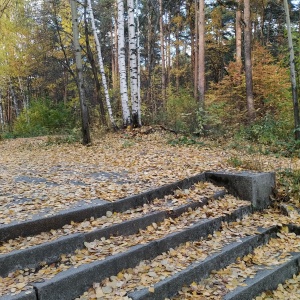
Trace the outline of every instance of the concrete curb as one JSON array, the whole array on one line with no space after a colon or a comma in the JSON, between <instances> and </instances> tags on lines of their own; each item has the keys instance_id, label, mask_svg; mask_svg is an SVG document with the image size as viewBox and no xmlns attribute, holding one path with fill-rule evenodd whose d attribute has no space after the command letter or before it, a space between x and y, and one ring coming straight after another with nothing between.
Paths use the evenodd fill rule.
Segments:
<instances>
[{"instance_id":1,"label":"concrete curb","mask_svg":"<svg viewBox=\"0 0 300 300\"><path fill-rule=\"evenodd\" d=\"M270 197L272 194L275 187L275 173L270 172L270 173L241 172L234 173L221 172L205 172L206 180L211 181L216 184L223 185L227 188L229 192L238 197L244 200L251 201L254 208L260 210L264 209L270 205Z\"/></svg>"},{"instance_id":2,"label":"concrete curb","mask_svg":"<svg viewBox=\"0 0 300 300\"><path fill-rule=\"evenodd\" d=\"M132 196L113 202L97 204L93 204L89 207L69 209L70 210L63 211L52 216L42 217L27 221L5 225L0 225L0 241L4 241L16 238L20 236L24 237L37 234L54 229L60 228L66 224L68 224L72 221L76 222L80 222L91 217L97 218L105 215L107 211L120 212L125 211L131 208L143 205L152 201L156 198L161 198L179 188L184 189L188 188L196 182L205 181L205 174L203 173L169 184L165 185L137 195Z\"/></svg>"},{"instance_id":3,"label":"concrete curb","mask_svg":"<svg viewBox=\"0 0 300 300\"><path fill-rule=\"evenodd\" d=\"M259 271L255 277L247 280L244 283L248 285L244 287L237 287L234 291L229 293L222 298L225 300L250 300L257 296L261 293L268 290L272 290L276 289L278 285L288 279L293 277L293 275L299 273L300 269L300 253L292 253L292 259L279 266L274 267L274 269L267 269Z\"/></svg>"},{"instance_id":4,"label":"concrete curb","mask_svg":"<svg viewBox=\"0 0 300 300\"><path fill-rule=\"evenodd\" d=\"M39 267L39 262L45 262L49 264L56 262L59 260L61 254L67 254L75 252L76 249L83 247L84 239L84 234L73 234L68 236L64 236L54 241L35 246L27 249L14 251L10 253L6 254L0 256L0 276L5 277L11 272L19 269L30 268L35 268Z\"/></svg>"},{"instance_id":5,"label":"concrete curb","mask_svg":"<svg viewBox=\"0 0 300 300\"><path fill-rule=\"evenodd\" d=\"M130 208L136 207L152 201L156 198L161 198L179 188L182 189L188 188L193 184L197 182L209 180L217 184L226 186L230 192L242 199L251 201L255 209L262 209L266 207L270 204L270 196L275 185L275 173L257 173L243 172L237 173L215 172L205 172L176 182L159 187L143 193L112 202L105 203L95 204L89 205L88 207L68 209L51 216L36 217L35 219L27 221L4 225L0 225L0 241L4 241L22 236L24 237L37 234L42 232L60 228L71 221L80 222L91 217L97 218L105 215L106 211L120 212L125 211Z\"/></svg>"},{"instance_id":6,"label":"concrete curb","mask_svg":"<svg viewBox=\"0 0 300 300\"><path fill-rule=\"evenodd\" d=\"M214 254L201 262L193 264L186 269L154 285L154 292L150 292L147 288L130 293L128 296L134 300L159 300L174 296L182 287L190 284L195 281L199 281L203 278L208 277L211 271L220 269L234 262L239 257L241 257L253 251L253 249L263 244L267 243L270 238L276 235L277 230L276 226L269 229L263 229L259 235L247 237L241 240L243 242L236 242L226 246L222 249L220 253ZM244 299L242 297L238 300Z\"/></svg>"},{"instance_id":7,"label":"concrete curb","mask_svg":"<svg viewBox=\"0 0 300 300\"><path fill-rule=\"evenodd\" d=\"M127 251L107 258L102 261L94 262L90 264L83 265L77 268L72 268L55 276L55 277L42 283L35 283L33 285L37 291L39 300L60 300L74 299L83 293L95 282L101 281L105 278L116 274L124 269L136 266L140 261L154 258L158 255L184 242L199 239L205 237L221 227L222 222L227 221L231 216L221 217L204 221L199 224L196 224L182 231L173 233L161 239L142 245L134 246ZM238 209L235 213L236 218L242 218L243 215L251 212L251 206Z\"/></svg>"},{"instance_id":8,"label":"concrete curb","mask_svg":"<svg viewBox=\"0 0 300 300\"><path fill-rule=\"evenodd\" d=\"M50 264L58 261L61 254L67 254L74 253L76 249L82 249L84 246L84 242L89 242L102 237L108 238L113 235L128 235L133 234L145 228L153 223L158 223L169 217L177 217L186 211L190 208L202 207L208 203L209 199L205 198L200 202L192 202L188 204L180 206L171 211L159 211L148 214L138 218L127 221L104 228L85 233L76 233L66 236L61 237L56 240L22 250L18 250L4 255L0 255L0 276L5 277L11 272L20 269L27 268L37 268L42 261ZM212 198L217 199L224 196L226 192L224 191L219 191Z\"/></svg>"},{"instance_id":9,"label":"concrete curb","mask_svg":"<svg viewBox=\"0 0 300 300\"><path fill-rule=\"evenodd\" d=\"M35 290L30 290L26 292L22 292L16 295L8 295L0 296L0 300L38 300Z\"/></svg>"}]
</instances>

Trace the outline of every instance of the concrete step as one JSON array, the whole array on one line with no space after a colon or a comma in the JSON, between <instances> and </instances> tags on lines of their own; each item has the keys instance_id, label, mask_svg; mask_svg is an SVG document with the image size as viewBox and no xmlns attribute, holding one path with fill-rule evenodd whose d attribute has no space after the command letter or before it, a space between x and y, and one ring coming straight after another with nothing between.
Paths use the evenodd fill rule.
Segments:
<instances>
[{"instance_id":1,"label":"concrete step","mask_svg":"<svg viewBox=\"0 0 300 300\"><path fill-rule=\"evenodd\" d=\"M156 230L152 226L146 230L142 230L136 234L128 236L117 236L90 243L86 243L84 249L76 251L75 255L64 256L60 262L52 266L42 266L36 270L30 270L26 269L17 271L3 278L2 283L9 288L14 279L22 274L22 282L30 283L42 280L46 283L33 284L40 292L45 291L46 297L45 299L49 299L49 286L54 288L53 295L55 300L60 294L59 290L73 292L75 292L74 285L77 288L85 288L92 284L95 278L99 278L99 272L105 276L111 272L119 271L123 268L133 266L141 260L148 257L149 258L176 245L181 242L197 238L204 237L220 227L223 221L235 220L252 211L252 207L248 205L237 209L231 208L232 212L219 212L220 217L215 217L210 220L198 218L205 210L190 211L175 219L167 219L158 226ZM210 211L216 208L215 202L211 207L207 205L206 210ZM72 284L68 284L70 289L66 288L64 279L68 282L72 281Z\"/></svg>"},{"instance_id":2,"label":"concrete step","mask_svg":"<svg viewBox=\"0 0 300 300\"><path fill-rule=\"evenodd\" d=\"M226 191L216 187L209 183L203 183L191 186L193 190L193 196L187 188L183 191L179 190L175 190L175 195L170 195L162 199L154 199L152 203L145 204L141 207L132 208L129 212L115 213L109 212L110 218L104 217L97 219L92 219L90 222L86 221L70 225L64 225L66 232L62 229L45 232L43 234L30 237L35 243L30 247L28 241L29 237L19 238L14 240L10 240L6 243L2 243L1 247L4 249L0 254L0 276L6 276L12 271L25 268L38 268L41 262L48 264L54 263L59 260L61 254L69 254L75 252L75 250L85 248L84 243L97 239L120 235L131 235L152 224L162 222L164 219L177 217L189 210L198 208L207 205L210 198L215 199L225 196ZM4 250L13 248L13 245L15 250L5 254ZM106 226L112 222L117 224ZM39 243L48 239L48 242Z\"/></svg>"},{"instance_id":3,"label":"concrete step","mask_svg":"<svg viewBox=\"0 0 300 300\"><path fill-rule=\"evenodd\" d=\"M52 215L48 215L44 213L37 214L27 221L15 221L8 224L0 224L0 241L6 241L10 239L14 239L20 237L25 237L61 228L66 224L73 222L81 222L92 217L97 218L105 216L107 211L116 212L122 212L135 207L141 206L153 201L156 198L162 198L166 195L170 194L177 189L187 189L195 183L198 182L205 181L207 176L203 173L198 175L181 180L174 183L155 188L140 194L131 196L112 202L104 201L100 199L93 201L93 202L67 209Z\"/></svg>"},{"instance_id":4,"label":"concrete step","mask_svg":"<svg viewBox=\"0 0 300 300\"><path fill-rule=\"evenodd\" d=\"M299 248L300 236L296 234L299 229L294 230L296 226L290 226L290 233L285 232L281 234L280 228L276 228L277 234L270 239L266 245L258 247L249 255L243 257L241 256L233 263L221 270L215 269L209 276L204 276L200 282L194 282L188 287L183 288L177 295L171 298L172 300L189 299L194 299L195 294L199 297L205 297L206 299L241 300L250 300L260 295L261 293L276 289L279 284L299 273L300 269L300 246ZM161 299L155 297L151 299Z\"/></svg>"},{"instance_id":5,"label":"concrete step","mask_svg":"<svg viewBox=\"0 0 300 300\"><path fill-rule=\"evenodd\" d=\"M0 226L0 233L3 242L8 242L12 239L20 239L45 231L68 229L66 225L75 222L87 222L88 217L94 220L113 213L120 213L120 221L107 227L73 233L39 245L33 245L25 249L20 249L0 255L0 288L1 300L5 299L74 299L84 292L96 282L103 280L108 276L115 276L124 269L136 267L142 260L150 260L183 244L201 240L211 236L222 229L229 222L233 222L253 212L253 205L260 209L266 205L267 193L259 183L266 184L267 180L259 181L260 174L253 174L255 180L245 181L247 193L246 198L252 202L244 202L230 195L225 195L224 190L214 190L210 202L208 198L192 199L184 204L180 202L163 204L165 197L180 188L181 192L189 188L194 189L193 184L211 178L212 173L208 174L203 174L135 196L112 202L60 213L54 216L42 217L18 224L12 224ZM226 251L226 242L219 247L224 248L223 256L217 257L213 264L223 260L229 263L235 260L234 252L238 251L241 255L245 255L260 243L265 243L273 233L274 228L255 234L248 240L239 241L237 245L231 245L234 250ZM219 184L223 181L223 185L230 188L231 192L239 196L240 191L234 192L237 182L231 183L230 174L224 174L215 174L213 180ZM126 210L135 210L127 222L122 216L126 215ZM274 177L271 173L266 190L273 184ZM140 213L141 207L145 209L148 213ZM234 242L235 235L226 241ZM140 292L133 292L132 297L141 297L134 294ZM242 178L246 177L250 174L243 174ZM263 178L267 178L267 174L262 174ZM56 220L57 224L52 228ZM225 198L218 200L221 196Z\"/></svg>"}]
</instances>

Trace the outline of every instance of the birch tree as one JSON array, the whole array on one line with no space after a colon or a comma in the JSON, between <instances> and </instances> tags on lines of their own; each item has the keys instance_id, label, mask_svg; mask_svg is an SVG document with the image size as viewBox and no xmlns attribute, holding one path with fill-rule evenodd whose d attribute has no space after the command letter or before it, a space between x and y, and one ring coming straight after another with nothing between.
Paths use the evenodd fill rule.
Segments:
<instances>
[{"instance_id":1,"label":"birch tree","mask_svg":"<svg viewBox=\"0 0 300 300\"><path fill-rule=\"evenodd\" d=\"M291 29L289 10L289 8L287 0L284 0L284 6L286 18L287 31L288 35L289 56L290 58L290 72L292 91L293 102L294 118L295 134L295 138L296 140L300 140L300 124L299 107L297 89L296 77L295 64L295 60L293 44Z\"/></svg>"},{"instance_id":2,"label":"birch tree","mask_svg":"<svg viewBox=\"0 0 300 300\"><path fill-rule=\"evenodd\" d=\"M250 0L244 0L244 43L245 65L246 87L246 96L248 115L249 122L250 122L254 121L255 117L254 99L253 92L252 68L251 45L252 34L251 33L252 26L251 25L251 19Z\"/></svg>"},{"instance_id":3,"label":"birch tree","mask_svg":"<svg viewBox=\"0 0 300 300\"><path fill-rule=\"evenodd\" d=\"M95 22L93 10L91 0L87 0L88 4L88 12L90 17L92 29L93 34L96 46L98 58L98 62L103 85L107 108L111 124L114 129L118 128L117 127L113 116L111 104L110 100L108 87L104 67L102 55L101 46L98 36L96 27Z\"/></svg>"},{"instance_id":4,"label":"birch tree","mask_svg":"<svg viewBox=\"0 0 300 300\"><path fill-rule=\"evenodd\" d=\"M118 14L118 63L119 67L120 87L121 101L122 107L123 119L123 123L124 127L131 126L132 124L129 107L128 101L127 80L126 72L125 49L124 24L124 5L123 0L117 0Z\"/></svg>"},{"instance_id":5,"label":"birch tree","mask_svg":"<svg viewBox=\"0 0 300 300\"><path fill-rule=\"evenodd\" d=\"M128 12L128 21L129 43L129 58L130 80L131 101L132 109L132 121L133 127L138 127L142 125L139 122L139 114L138 91L138 80L137 57L137 36L135 22L134 11L135 13L134 4L134 0L127 0Z\"/></svg>"},{"instance_id":6,"label":"birch tree","mask_svg":"<svg viewBox=\"0 0 300 300\"><path fill-rule=\"evenodd\" d=\"M72 20L73 40L75 51L75 56L77 72L78 82L79 95L81 111L82 129L82 138L83 138L82 142L85 146L91 142L89 125L89 121L88 110L84 90L83 76L82 63L81 51L79 41L78 17L77 14L77 5L76 0L70 0L71 8Z\"/></svg>"}]
</instances>

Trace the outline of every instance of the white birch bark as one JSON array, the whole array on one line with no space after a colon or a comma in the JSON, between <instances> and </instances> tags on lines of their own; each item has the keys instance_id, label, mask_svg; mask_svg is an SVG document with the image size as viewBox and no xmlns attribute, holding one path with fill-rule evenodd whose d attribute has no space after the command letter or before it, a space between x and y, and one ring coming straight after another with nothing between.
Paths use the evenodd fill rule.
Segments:
<instances>
[{"instance_id":1,"label":"white birch bark","mask_svg":"<svg viewBox=\"0 0 300 300\"><path fill-rule=\"evenodd\" d=\"M90 17L92 29L96 46L98 58L98 62L103 85L107 108L111 124L112 124L113 128L117 127L113 116L111 104L109 94L106 77L104 69L101 47L99 39L97 33L92 5L91 0L87 0L88 4L88 6L87 10Z\"/></svg>"},{"instance_id":2,"label":"white birch bark","mask_svg":"<svg viewBox=\"0 0 300 300\"><path fill-rule=\"evenodd\" d=\"M128 21L129 43L129 57L130 79L131 102L132 108L132 121L134 128L139 126L138 118L139 120L138 113L138 93L137 70L137 38L134 13L135 13L134 0L127 0L128 12Z\"/></svg>"},{"instance_id":3,"label":"white birch bark","mask_svg":"<svg viewBox=\"0 0 300 300\"><path fill-rule=\"evenodd\" d=\"M128 97L127 84L126 73L125 50L124 24L124 5L123 0L117 0L118 14L118 59L120 82L120 88L121 100L123 116L123 122L124 128L132 124L131 119L129 107L128 102Z\"/></svg>"}]
</instances>

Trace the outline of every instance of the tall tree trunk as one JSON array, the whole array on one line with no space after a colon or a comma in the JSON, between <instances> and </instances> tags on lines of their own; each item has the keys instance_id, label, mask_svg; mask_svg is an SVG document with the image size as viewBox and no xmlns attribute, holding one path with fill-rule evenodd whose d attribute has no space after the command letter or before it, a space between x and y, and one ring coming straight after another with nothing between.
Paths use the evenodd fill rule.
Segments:
<instances>
[{"instance_id":1,"label":"tall tree trunk","mask_svg":"<svg viewBox=\"0 0 300 300\"><path fill-rule=\"evenodd\" d=\"M242 21L242 16L241 1L243 0L237 0L236 19L236 33L235 31L236 39L236 62L240 65L242 65L242 29L241 25Z\"/></svg>"},{"instance_id":2,"label":"tall tree trunk","mask_svg":"<svg viewBox=\"0 0 300 300\"><path fill-rule=\"evenodd\" d=\"M251 41L252 37L251 36L251 19L250 0L244 0L244 21L245 25L244 30L244 42L245 64L246 87L246 96L248 115L248 119L250 123L254 121L255 117L255 109L254 104L253 87L252 72Z\"/></svg>"},{"instance_id":3,"label":"tall tree trunk","mask_svg":"<svg viewBox=\"0 0 300 300\"><path fill-rule=\"evenodd\" d=\"M101 47L99 39L97 33L92 5L91 0L87 0L88 2L88 12L90 17L92 29L96 46L98 58L98 62L100 70L101 77L106 101L106 104L111 124L114 129L117 129L113 115L111 105L109 94L104 66L103 61Z\"/></svg>"},{"instance_id":4,"label":"tall tree trunk","mask_svg":"<svg viewBox=\"0 0 300 300\"><path fill-rule=\"evenodd\" d=\"M129 107L128 102L127 79L126 73L125 48L124 25L124 5L123 0L117 0L118 10L118 63L119 67L120 85L121 102L122 106L123 118L123 123L124 127L131 126L132 124Z\"/></svg>"},{"instance_id":5,"label":"tall tree trunk","mask_svg":"<svg viewBox=\"0 0 300 300\"><path fill-rule=\"evenodd\" d=\"M141 77L140 79L141 72L140 47L140 26L138 9L139 7L139 0L136 0L137 18L137 73L138 95L138 107L139 115L138 113L139 119L139 124L142 125L141 114Z\"/></svg>"},{"instance_id":6,"label":"tall tree trunk","mask_svg":"<svg viewBox=\"0 0 300 300\"><path fill-rule=\"evenodd\" d=\"M137 37L135 21L134 13L135 11L134 0L127 0L128 10L128 21L129 43L129 56L130 78L131 104L132 104L132 123L133 127L140 127L139 120L139 114L138 91L138 80L137 57Z\"/></svg>"},{"instance_id":7,"label":"tall tree trunk","mask_svg":"<svg viewBox=\"0 0 300 300\"><path fill-rule=\"evenodd\" d=\"M163 7L162 0L159 0L160 20L159 18L160 28L160 45L161 59L161 63L162 73L161 71L162 78L161 82L162 86L162 98L164 109L166 105L166 71L165 56L164 37L163 18Z\"/></svg>"},{"instance_id":8,"label":"tall tree trunk","mask_svg":"<svg viewBox=\"0 0 300 300\"><path fill-rule=\"evenodd\" d=\"M2 96L0 92L0 122L1 130L5 129L4 128L4 113L2 101Z\"/></svg>"},{"instance_id":9,"label":"tall tree trunk","mask_svg":"<svg viewBox=\"0 0 300 300\"><path fill-rule=\"evenodd\" d=\"M198 87L199 99L200 107L204 107L205 99L205 4L204 0L200 0L199 3L199 49L198 60L199 64L198 66L199 70Z\"/></svg>"},{"instance_id":10,"label":"tall tree trunk","mask_svg":"<svg viewBox=\"0 0 300 300\"><path fill-rule=\"evenodd\" d=\"M60 46L62 53L63 51L64 60L63 64L64 66L68 71L74 79L76 82L76 84L78 84L75 73L73 71L71 67L70 60L67 53L66 52L66 48L61 35L61 29L62 27L58 20L58 16L57 7L56 1L51 1L50 3L52 4L54 15L53 21L55 25L55 29L57 34L59 46Z\"/></svg>"},{"instance_id":11,"label":"tall tree trunk","mask_svg":"<svg viewBox=\"0 0 300 300\"><path fill-rule=\"evenodd\" d=\"M18 78L19 89L21 93L21 95L23 99L23 105L22 105L25 109L26 107L26 101L27 103L26 98L26 96L25 91L23 87L22 81L19 75Z\"/></svg>"},{"instance_id":12,"label":"tall tree trunk","mask_svg":"<svg viewBox=\"0 0 300 300\"><path fill-rule=\"evenodd\" d=\"M195 61L194 66L194 97L196 100L200 100L198 98L198 79L199 75L198 71L199 59L199 13L198 4L197 0L194 1L195 9L195 34L194 53L195 51L194 57Z\"/></svg>"},{"instance_id":13,"label":"tall tree trunk","mask_svg":"<svg viewBox=\"0 0 300 300\"><path fill-rule=\"evenodd\" d=\"M118 42L117 23L117 15L113 18L112 19L112 24L113 28L112 29L112 33L113 33L111 38L112 50L112 86L114 91L116 91L119 85L119 81L118 60Z\"/></svg>"},{"instance_id":14,"label":"tall tree trunk","mask_svg":"<svg viewBox=\"0 0 300 300\"><path fill-rule=\"evenodd\" d=\"M94 57L90 44L89 38L89 34L87 16L87 0L85 2L84 13L85 33L85 39L87 51L87 57L92 69L93 76L95 84L97 103L99 104L100 112L100 119L103 126L107 127L106 115L104 105L101 96L101 87L100 82L98 76L98 71Z\"/></svg>"},{"instance_id":15,"label":"tall tree trunk","mask_svg":"<svg viewBox=\"0 0 300 300\"><path fill-rule=\"evenodd\" d=\"M19 106L18 107L18 102L15 92L11 79L10 77L9 82L10 88L10 92L13 104L16 117L18 117L20 113Z\"/></svg>"},{"instance_id":16,"label":"tall tree trunk","mask_svg":"<svg viewBox=\"0 0 300 300\"><path fill-rule=\"evenodd\" d=\"M151 9L152 5L150 1L148 0L147 3L148 14L147 17L148 26L147 37L147 83L147 90L146 94L147 98L147 103L149 104L151 103L152 85L151 87L152 82L151 78L152 74L152 58L151 51L152 31L152 22ZM156 114L156 111L152 109L154 114Z\"/></svg>"},{"instance_id":17,"label":"tall tree trunk","mask_svg":"<svg viewBox=\"0 0 300 300\"><path fill-rule=\"evenodd\" d=\"M81 109L82 129L82 143L85 145L90 144L91 140L90 134L89 121L88 109L85 97L84 88L83 76L82 63L81 51L79 41L78 17L77 14L77 4L76 0L70 0L71 8L72 18L73 40L75 51L76 66L78 75L78 84L80 104Z\"/></svg>"},{"instance_id":18,"label":"tall tree trunk","mask_svg":"<svg viewBox=\"0 0 300 300\"><path fill-rule=\"evenodd\" d=\"M296 79L295 62L293 43L291 29L289 10L289 8L287 0L284 0L284 7L286 16L286 20L288 36L288 41L290 57L290 73L292 90L293 102L294 116L295 134L295 138L296 140L300 140L300 126L299 107L297 89Z\"/></svg>"},{"instance_id":19,"label":"tall tree trunk","mask_svg":"<svg viewBox=\"0 0 300 300\"><path fill-rule=\"evenodd\" d=\"M175 66L176 70L175 74L176 84L176 89L177 95L179 92L179 86L180 84L179 79L180 81L179 70L180 66L179 61L180 51L179 44L180 46L179 36L180 26L177 21L176 25L175 36ZM179 12L177 12L176 17L179 17Z\"/></svg>"}]
</instances>

